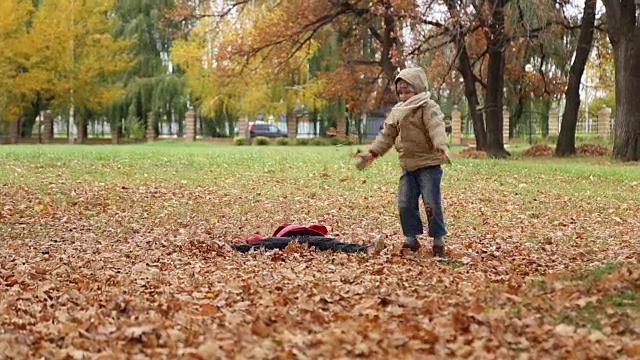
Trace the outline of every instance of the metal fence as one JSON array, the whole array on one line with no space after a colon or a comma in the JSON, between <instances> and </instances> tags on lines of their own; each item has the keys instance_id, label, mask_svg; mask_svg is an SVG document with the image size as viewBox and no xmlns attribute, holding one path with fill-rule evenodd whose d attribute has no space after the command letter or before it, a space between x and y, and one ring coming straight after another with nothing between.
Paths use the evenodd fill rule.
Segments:
<instances>
[{"instance_id":1,"label":"metal fence","mask_svg":"<svg viewBox=\"0 0 640 360\"><path fill-rule=\"evenodd\" d=\"M511 127L510 132L512 137L549 136L549 114L533 111L524 111L518 119L511 118ZM347 119L346 127L348 135L355 136L362 141L371 141L382 129L385 114L379 112ZM298 118L297 123L297 138L328 137L336 120L330 121L326 119L321 121L308 118ZM196 134L200 137L212 136L225 137L232 137L238 134L237 127L237 122L216 122L215 135L211 135L211 129L205 129L207 120L197 116L196 121ZM579 114L576 129L578 135L598 133L598 114L581 110ZM103 119L97 119L88 123L87 130L88 137L99 138L111 138L111 124ZM159 137L168 138L180 136L184 125L174 121L163 121L157 124ZM68 132L68 120L63 117L56 117L54 121L54 137L66 137ZM461 128L462 136L468 138L474 136L473 123L468 113L461 116L462 124ZM286 134L287 126L286 119L280 118L274 124ZM445 122L450 133L451 117L446 116ZM33 136L38 136L38 130L34 127ZM125 123L123 119L123 128Z\"/></svg>"},{"instance_id":2,"label":"metal fence","mask_svg":"<svg viewBox=\"0 0 640 360\"><path fill-rule=\"evenodd\" d=\"M545 137L549 135L549 114L535 111L524 111L521 115L520 119L510 118L511 127L510 128L510 133L512 137L527 137L530 135L536 137ZM591 112L579 111L576 127L576 135L598 134L598 117L596 113ZM462 115L462 133L463 137L474 137L474 132L473 123L468 113ZM563 119L560 118L559 125Z\"/></svg>"}]
</instances>

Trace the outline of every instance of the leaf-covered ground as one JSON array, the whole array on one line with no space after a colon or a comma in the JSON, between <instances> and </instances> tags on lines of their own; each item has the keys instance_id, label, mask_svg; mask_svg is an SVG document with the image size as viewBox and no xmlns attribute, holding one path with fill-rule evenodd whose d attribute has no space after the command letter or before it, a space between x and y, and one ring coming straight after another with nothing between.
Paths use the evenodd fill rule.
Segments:
<instances>
[{"instance_id":1,"label":"leaf-covered ground","mask_svg":"<svg viewBox=\"0 0 640 360\"><path fill-rule=\"evenodd\" d=\"M395 206L398 166L394 153L380 160L365 172L357 172L346 147L235 147L194 144L157 144L132 146L1 146L0 152L0 358L87 359L155 358L248 359L428 358L527 359L555 358L588 359L637 358L640 354L640 215L640 167L614 163L606 159L454 160L453 166L446 166L443 187L445 211L450 235L446 240L451 262L437 262L426 249L415 255L399 252L401 237ZM257 232L268 234L282 223L321 222L329 227L331 235L348 242L363 243L384 235L387 248L379 255L319 253L297 245L281 251L238 254L225 245Z\"/></svg>"}]
</instances>

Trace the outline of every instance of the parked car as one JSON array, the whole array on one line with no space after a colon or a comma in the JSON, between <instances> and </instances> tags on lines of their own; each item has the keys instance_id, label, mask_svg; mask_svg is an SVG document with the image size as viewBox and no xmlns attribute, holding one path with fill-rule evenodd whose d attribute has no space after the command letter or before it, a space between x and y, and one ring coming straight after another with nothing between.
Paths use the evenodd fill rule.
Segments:
<instances>
[{"instance_id":1,"label":"parked car","mask_svg":"<svg viewBox=\"0 0 640 360\"><path fill-rule=\"evenodd\" d=\"M273 124L262 122L254 122L249 124L250 137L263 136L271 138L286 137L287 133L283 131Z\"/></svg>"}]
</instances>

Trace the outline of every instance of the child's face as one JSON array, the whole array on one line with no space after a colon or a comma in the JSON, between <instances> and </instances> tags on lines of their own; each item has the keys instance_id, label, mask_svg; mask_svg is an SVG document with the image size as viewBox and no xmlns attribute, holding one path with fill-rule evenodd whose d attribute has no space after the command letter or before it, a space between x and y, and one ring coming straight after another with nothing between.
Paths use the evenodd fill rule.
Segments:
<instances>
[{"instance_id":1,"label":"child's face","mask_svg":"<svg viewBox=\"0 0 640 360\"><path fill-rule=\"evenodd\" d=\"M411 88L410 84L404 80L400 79L397 83L397 91L400 101L404 102L406 101L413 96L416 95L415 91Z\"/></svg>"}]
</instances>

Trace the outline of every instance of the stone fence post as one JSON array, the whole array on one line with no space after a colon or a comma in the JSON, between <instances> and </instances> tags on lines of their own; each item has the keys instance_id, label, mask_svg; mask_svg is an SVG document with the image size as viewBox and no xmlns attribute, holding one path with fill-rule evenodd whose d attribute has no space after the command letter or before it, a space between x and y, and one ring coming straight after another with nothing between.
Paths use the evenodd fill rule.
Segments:
<instances>
[{"instance_id":1,"label":"stone fence post","mask_svg":"<svg viewBox=\"0 0 640 360\"><path fill-rule=\"evenodd\" d=\"M249 129L249 120L247 116L242 116L238 118L238 136L244 136L245 138L245 144L250 145L251 143L251 137Z\"/></svg>"},{"instance_id":2,"label":"stone fence post","mask_svg":"<svg viewBox=\"0 0 640 360\"><path fill-rule=\"evenodd\" d=\"M451 145L461 145L462 143L461 139L462 135L462 122L461 113L456 105L451 113L451 117L452 135L452 140Z\"/></svg>"},{"instance_id":3,"label":"stone fence post","mask_svg":"<svg viewBox=\"0 0 640 360\"><path fill-rule=\"evenodd\" d=\"M508 110L507 106L503 106L503 129L502 136L503 144L507 144L509 141L510 121L510 114Z\"/></svg>"},{"instance_id":4,"label":"stone fence post","mask_svg":"<svg viewBox=\"0 0 640 360\"><path fill-rule=\"evenodd\" d=\"M185 117L185 129L184 138L186 142L192 142L196 140L196 115L194 107L190 107Z\"/></svg>"},{"instance_id":5,"label":"stone fence post","mask_svg":"<svg viewBox=\"0 0 640 360\"><path fill-rule=\"evenodd\" d=\"M53 139L53 124L54 116L50 111L46 111L43 115L43 133L42 135L43 143L51 143Z\"/></svg>"},{"instance_id":6,"label":"stone fence post","mask_svg":"<svg viewBox=\"0 0 640 360\"><path fill-rule=\"evenodd\" d=\"M297 137L298 118L294 116L293 116L288 119L287 124L287 133L288 139L290 144L294 145Z\"/></svg>"},{"instance_id":7,"label":"stone fence post","mask_svg":"<svg viewBox=\"0 0 640 360\"><path fill-rule=\"evenodd\" d=\"M612 110L605 106L597 113L598 119L598 125L597 123L598 128L597 130L598 134L606 137L610 136L611 132L611 114Z\"/></svg>"},{"instance_id":8,"label":"stone fence post","mask_svg":"<svg viewBox=\"0 0 640 360\"><path fill-rule=\"evenodd\" d=\"M110 125L111 143L111 144L115 145L119 144L122 125L121 121L120 120L116 120L115 122Z\"/></svg>"},{"instance_id":9,"label":"stone fence post","mask_svg":"<svg viewBox=\"0 0 640 360\"><path fill-rule=\"evenodd\" d=\"M557 108L553 107L549 112L549 122L548 127L549 125L548 134L550 136L558 136L559 134L559 112Z\"/></svg>"}]
</instances>

